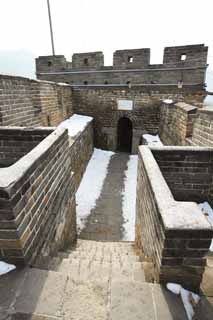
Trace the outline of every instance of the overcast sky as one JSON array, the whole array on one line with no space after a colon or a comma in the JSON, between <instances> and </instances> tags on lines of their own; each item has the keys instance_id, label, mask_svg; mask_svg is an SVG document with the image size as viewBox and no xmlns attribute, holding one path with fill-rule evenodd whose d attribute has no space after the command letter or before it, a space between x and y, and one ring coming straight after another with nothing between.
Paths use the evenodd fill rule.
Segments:
<instances>
[{"instance_id":1,"label":"overcast sky","mask_svg":"<svg viewBox=\"0 0 213 320\"><path fill-rule=\"evenodd\" d=\"M184 45L189 44L204 43L209 46L209 64L213 70L213 27L212 20L213 0L95 0L50 0L52 11L52 15L55 39L56 54L64 54L70 61L73 52L103 51L105 55L105 65L111 65L113 52L118 49L151 47L151 63L162 63L163 46ZM47 0L0 0L0 28L1 32L0 65L0 73L16 74L34 77L34 57L51 54L47 6Z\"/></svg>"}]
</instances>

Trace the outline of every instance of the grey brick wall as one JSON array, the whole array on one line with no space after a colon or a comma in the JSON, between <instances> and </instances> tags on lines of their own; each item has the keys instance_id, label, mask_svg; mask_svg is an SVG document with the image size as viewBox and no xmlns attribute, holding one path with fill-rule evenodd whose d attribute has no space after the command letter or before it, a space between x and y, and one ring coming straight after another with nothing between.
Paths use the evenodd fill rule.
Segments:
<instances>
[{"instance_id":1,"label":"grey brick wall","mask_svg":"<svg viewBox=\"0 0 213 320\"><path fill-rule=\"evenodd\" d=\"M194 124L192 140L193 145L206 146L213 147L213 109L210 107L206 107L206 108L199 110L196 120Z\"/></svg>"},{"instance_id":2,"label":"grey brick wall","mask_svg":"<svg viewBox=\"0 0 213 320\"><path fill-rule=\"evenodd\" d=\"M52 131L51 129L47 129L43 130L38 128L36 129L23 128L21 131L19 127L0 127L0 168L7 167L13 164L22 157L32 150L33 148L50 134Z\"/></svg>"},{"instance_id":3,"label":"grey brick wall","mask_svg":"<svg viewBox=\"0 0 213 320\"><path fill-rule=\"evenodd\" d=\"M53 250L61 249L67 242L75 241L76 235L75 198L75 183L71 171L71 159L69 143L67 131L63 129L58 129L53 132L23 158L8 168L0 169L0 219L1 223L0 230L0 259L18 264L26 264L32 262L41 251L49 253Z\"/></svg>"},{"instance_id":4,"label":"grey brick wall","mask_svg":"<svg viewBox=\"0 0 213 320\"><path fill-rule=\"evenodd\" d=\"M199 203L205 201L209 201L213 206L213 200L210 196L210 191L212 187L213 161L213 150L209 150L205 148L187 147L166 147L163 149L152 149L153 155L158 164L163 175L176 201L194 201Z\"/></svg>"},{"instance_id":5,"label":"grey brick wall","mask_svg":"<svg viewBox=\"0 0 213 320\"><path fill-rule=\"evenodd\" d=\"M154 83L159 84L167 84L177 86L178 82L182 81L184 85L194 84L204 89L205 77L205 73L207 65L207 59L208 47L202 45L195 45L172 47L165 48L164 53L164 59L162 64L150 64L150 49L119 50L114 53L113 60L113 66L104 66L104 58L102 52L92 52L88 53L74 54L72 59L72 63L67 61L63 56L46 57L42 56L36 59L36 67L37 77L41 79L80 85L86 82L89 84L102 84L106 83L113 84L125 84L130 81L133 84L145 84L150 85ZM186 59L181 61L182 55L185 55Z\"/></svg>"},{"instance_id":6,"label":"grey brick wall","mask_svg":"<svg viewBox=\"0 0 213 320\"><path fill-rule=\"evenodd\" d=\"M92 155L94 148L93 127L93 122L91 121L84 130L84 131L75 137L75 139L70 138L70 142L71 164L71 170L74 174L75 187L76 189L77 190L80 183L83 175L86 169L86 167Z\"/></svg>"},{"instance_id":7,"label":"grey brick wall","mask_svg":"<svg viewBox=\"0 0 213 320\"><path fill-rule=\"evenodd\" d=\"M136 244L142 251L154 264L156 280L164 283L171 282L180 283L187 289L198 291L206 262L206 256L208 252L213 234L212 227L196 204L189 199L187 202L179 201L175 201L173 196L164 178L156 161L152 155L159 151L158 148L152 148L152 152L148 147L144 146L139 148L138 180L137 185L136 220ZM179 180L179 175L173 173L174 179ZM178 160L180 150L176 150L176 155ZM202 160L202 152L198 154ZM191 151L190 149L187 154L190 155Z\"/></svg>"},{"instance_id":8,"label":"grey brick wall","mask_svg":"<svg viewBox=\"0 0 213 320\"><path fill-rule=\"evenodd\" d=\"M186 145L187 143L186 139L192 137L193 127L195 121L197 109L195 106L190 105L183 102L176 103L169 104L163 103L161 107L160 120L159 132L162 142L166 145Z\"/></svg>"},{"instance_id":9,"label":"grey brick wall","mask_svg":"<svg viewBox=\"0 0 213 320\"><path fill-rule=\"evenodd\" d=\"M116 86L118 87L105 88L101 87L91 88L73 88L73 108L75 112L85 115L91 115L94 119L94 129L95 147L112 150L117 150L117 127L119 119L124 116L128 118L132 121L133 129L133 146L132 153L137 153L137 148L143 133L147 133L154 134L158 133L160 124L160 107L162 103L162 100L170 98L181 101L185 100L189 101L193 101L193 92L189 93L184 90L177 89L172 91L166 87L165 89L160 91L156 88L151 90L147 88L134 87L130 88L122 87ZM193 111L187 112L180 108L176 115L176 118L183 117L181 118L187 117L182 121L189 121L186 123L187 129L187 135L190 128L190 122L193 117ZM118 110L118 100L129 100L133 101L133 111L124 111ZM166 116L162 112L162 117L166 124L162 122L161 126L166 133L168 133ZM179 129L177 126L177 132L173 130L173 126L168 129L174 134L179 135Z\"/></svg>"},{"instance_id":10,"label":"grey brick wall","mask_svg":"<svg viewBox=\"0 0 213 320\"><path fill-rule=\"evenodd\" d=\"M72 93L70 87L53 83L41 82L32 80L25 78L0 75L0 126L29 126L33 127L40 126L56 126L63 120L72 114Z\"/></svg>"}]
</instances>

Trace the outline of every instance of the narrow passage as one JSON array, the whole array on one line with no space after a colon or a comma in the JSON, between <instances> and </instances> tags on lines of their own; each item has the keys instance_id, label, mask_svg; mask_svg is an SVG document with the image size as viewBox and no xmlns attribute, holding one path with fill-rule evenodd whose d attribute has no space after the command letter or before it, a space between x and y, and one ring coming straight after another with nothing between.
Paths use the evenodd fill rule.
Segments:
<instances>
[{"instance_id":1,"label":"narrow passage","mask_svg":"<svg viewBox=\"0 0 213 320\"><path fill-rule=\"evenodd\" d=\"M131 156L125 153L114 153L95 149L94 154L99 154L99 157L95 157L97 161L94 161L94 155L92 158L85 173L84 177L77 193L77 213L78 219L79 237L83 239L101 241L134 241L135 208L137 156ZM95 189L97 182L100 189L98 197L96 191L96 199L94 200L93 190ZM93 197L94 205L89 208L88 204L85 208L84 202L88 201L89 198L91 203ZM103 172L103 168L104 157L105 159L105 178ZM108 155L108 164L106 167L106 158ZM100 180L100 174L102 177L102 187ZM102 158L102 162L100 163L100 158ZM87 194L85 194L85 190L87 190Z\"/></svg>"}]
</instances>

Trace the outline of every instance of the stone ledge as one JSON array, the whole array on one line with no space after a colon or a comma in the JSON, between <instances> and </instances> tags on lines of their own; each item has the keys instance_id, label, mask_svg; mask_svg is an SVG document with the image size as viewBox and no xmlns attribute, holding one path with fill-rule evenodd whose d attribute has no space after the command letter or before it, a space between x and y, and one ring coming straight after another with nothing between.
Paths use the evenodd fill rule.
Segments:
<instances>
[{"instance_id":1,"label":"stone ledge","mask_svg":"<svg viewBox=\"0 0 213 320\"><path fill-rule=\"evenodd\" d=\"M175 201L173 196L163 176L157 163L152 154L152 150L172 150L182 150L182 147L156 147L150 148L146 146L139 147L139 151L143 160L144 164L150 184L160 213L162 217L165 229L173 229L208 230L212 230L213 235L213 230L210 224L204 216L202 212L199 208L196 203L192 202L183 202ZM189 148L193 151L199 151L195 148L191 147L185 147L185 151ZM208 149L206 148L197 148L201 151ZM213 149L208 148L212 151Z\"/></svg>"},{"instance_id":2,"label":"stone ledge","mask_svg":"<svg viewBox=\"0 0 213 320\"><path fill-rule=\"evenodd\" d=\"M67 135L67 129L57 128L54 132L54 128L36 128L35 131L41 130L45 132L46 129L48 133L49 132L53 132L50 135L49 135L41 142L31 151L19 160L14 164L8 168L4 168L0 169L1 176L0 177L0 189L3 189L8 188L18 181L30 168L34 163L34 162L47 152L48 152L49 149L58 139L61 136ZM14 127L10 129L13 130L11 131L18 130L18 127ZM20 127L19 130L29 130L25 128L24 128ZM6 128L10 131L9 127L4 127L2 128ZM33 132L33 129L31 129L31 132Z\"/></svg>"}]
</instances>

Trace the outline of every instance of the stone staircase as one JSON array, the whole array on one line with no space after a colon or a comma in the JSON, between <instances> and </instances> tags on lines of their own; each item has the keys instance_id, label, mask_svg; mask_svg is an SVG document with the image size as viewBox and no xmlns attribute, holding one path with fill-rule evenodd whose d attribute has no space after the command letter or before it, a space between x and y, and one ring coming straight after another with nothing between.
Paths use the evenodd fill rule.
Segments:
<instances>
[{"instance_id":1,"label":"stone staircase","mask_svg":"<svg viewBox=\"0 0 213 320\"><path fill-rule=\"evenodd\" d=\"M33 268L17 271L6 276L4 280L8 291L4 293L5 297L0 297L0 319L23 320L112 320L156 320L160 319L167 320L183 320L187 319L180 299L159 285L145 282L144 273L140 259L135 250L132 243L118 242L101 242L82 240L78 240L76 247L71 250L59 253L55 258L44 258ZM203 317L195 319L212 319Z\"/></svg>"}]
</instances>

